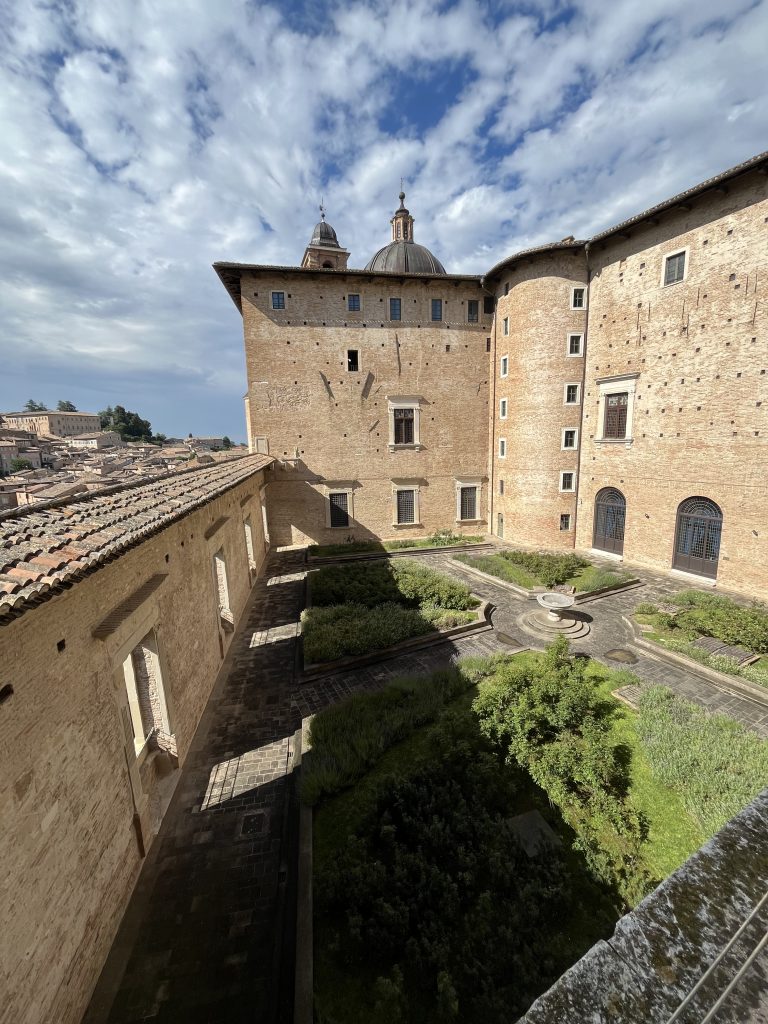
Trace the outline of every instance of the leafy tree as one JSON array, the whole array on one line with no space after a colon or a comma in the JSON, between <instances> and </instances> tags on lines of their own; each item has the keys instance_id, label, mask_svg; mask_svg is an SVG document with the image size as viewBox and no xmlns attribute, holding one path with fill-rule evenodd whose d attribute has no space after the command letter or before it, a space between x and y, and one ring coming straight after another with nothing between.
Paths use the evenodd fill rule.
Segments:
<instances>
[{"instance_id":1,"label":"leafy tree","mask_svg":"<svg viewBox=\"0 0 768 1024\"><path fill-rule=\"evenodd\" d=\"M66 400L59 400L57 404L57 411L62 412L74 412L78 411L76 406L70 401Z\"/></svg>"},{"instance_id":2,"label":"leafy tree","mask_svg":"<svg viewBox=\"0 0 768 1024\"><path fill-rule=\"evenodd\" d=\"M12 472L16 472L33 469L33 465L29 460L21 458L14 458L11 462L10 467Z\"/></svg>"},{"instance_id":3,"label":"leafy tree","mask_svg":"<svg viewBox=\"0 0 768 1024\"><path fill-rule=\"evenodd\" d=\"M109 407L99 413L102 428L112 430L118 433L123 440L130 441L141 441L150 442L153 438L150 421L141 418L137 413L128 410L120 404L113 407Z\"/></svg>"},{"instance_id":4,"label":"leafy tree","mask_svg":"<svg viewBox=\"0 0 768 1024\"><path fill-rule=\"evenodd\" d=\"M233 447L232 442L229 437L225 435L222 440L223 446L226 449Z\"/></svg>"},{"instance_id":5,"label":"leafy tree","mask_svg":"<svg viewBox=\"0 0 768 1024\"><path fill-rule=\"evenodd\" d=\"M41 412L48 411L46 405L42 403L37 402L33 399L29 399L26 403L23 410L30 412Z\"/></svg>"}]
</instances>

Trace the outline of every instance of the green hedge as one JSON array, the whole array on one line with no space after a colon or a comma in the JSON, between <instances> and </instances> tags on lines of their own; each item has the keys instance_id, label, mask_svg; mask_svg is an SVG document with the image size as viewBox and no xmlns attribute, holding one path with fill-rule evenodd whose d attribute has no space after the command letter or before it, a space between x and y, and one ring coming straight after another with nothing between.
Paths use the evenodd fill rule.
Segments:
<instances>
[{"instance_id":1,"label":"green hedge","mask_svg":"<svg viewBox=\"0 0 768 1024\"><path fill-rule=\"evenodd\" d=\"M683 609L675 616L672 628L688 634L706 635L718 638L727 644L741 646L756 653L768 653L768 609L761 605L743 606L726 597L689 589L672 598L672 602Z\"/></svg>"},{"instance_id":2,"label":"green hedge","mask_svg":"<svg viewBox=\"0 0 768 1024\"><path fill-rule=\"evenodd\" d=\"M327 566L309 574L309 584L312 606L338 605L350 603L361 604L371 608L381 604L394 602L413 608L428 605L455 610L468 610L478 605L467 586L414 560L401 559L394 561L370 562L339 566Z\"/></svg>"}]
</instances>

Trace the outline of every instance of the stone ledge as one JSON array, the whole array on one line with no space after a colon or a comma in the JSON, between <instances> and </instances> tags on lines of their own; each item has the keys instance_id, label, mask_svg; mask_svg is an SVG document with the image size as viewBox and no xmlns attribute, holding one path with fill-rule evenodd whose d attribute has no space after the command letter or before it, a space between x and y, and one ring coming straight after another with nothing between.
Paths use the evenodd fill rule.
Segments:
<instances>
[{"instance_id":1,"label":"stone ledge","mask_svg":"<svg viewBox=\"0 0 768 1024\"><path fill-rule=\"evenodd\" d=\"M385 551L359 552L346 555L324 556L311 556L305 548L305 561L308 566L320 566L339 563L368 560L377 560L411 556L429 553L445 553L457 551L494 549L495 545L491 542L480 542L482 543L402 549L391 551Z\"/></svg>"}]
</instances>

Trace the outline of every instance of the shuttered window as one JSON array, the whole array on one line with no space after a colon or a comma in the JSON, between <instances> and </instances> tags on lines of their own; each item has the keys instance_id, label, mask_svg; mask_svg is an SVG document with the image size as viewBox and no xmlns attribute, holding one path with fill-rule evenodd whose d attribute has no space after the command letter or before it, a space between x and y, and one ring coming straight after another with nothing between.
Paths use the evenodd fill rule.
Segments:
<instances>
[{"instance_id":1,"label":"shuttered window","mask_svg":"<svg viewBox=\"0 0 768 1024\"><path fill-rule=\"evenodd\" d=\"M393 410L394 428L394 442L396 445L401 444L414 444L414 410L409 408L396 408Z\"/></svg>"},{"instance_id":2,"label":"shuttered window","mask_svg":"<svg viewBox=\"0 0 768 1024\"><path fill-rule=\"evenodd\" d=\"M677 254L667 257L665 265L664 285L668 285L682 281L684 277L685 263L685 251Z\"/></svg>"},{"instance_id":3,"label":"shuttered window","mask_svg":"<svg viewBox=\"0 0 768 1024\"><path fill-rule=\"evenodd\" d=\"M349 523L348 496L346 492L329 493L330 511L330 523L331 527L347 527Z\"/></svg>"},{"instance_id":4,"label":"shuttered window","mask_svg":"<svg viewBox=\"0 0 768 1024\"><path fill-rule=\"evenodd\" d=\"M605 401L605 409L604 438L621 439L626 438L628 392L607 395Z\"/></svg>"},{"instance_id":5,"label":"shuttered window","mask_svg":"<svg viewBox=\"0 0 768 1024\"><path fill-rule=\"evenodd\" d=\"M415 523L415 490L397 490L397 524Z\"/></svg>"},{"instance_id":6,"label":"shuttered window","mask_svg":"<svg viewBox=\"0 0 768 1024\"><path fill-rule=\"evenodd\" d=\"M460 487L460 520L475 520L477 517L477 488L474 486Z\"/></svg>"}]
</instances>

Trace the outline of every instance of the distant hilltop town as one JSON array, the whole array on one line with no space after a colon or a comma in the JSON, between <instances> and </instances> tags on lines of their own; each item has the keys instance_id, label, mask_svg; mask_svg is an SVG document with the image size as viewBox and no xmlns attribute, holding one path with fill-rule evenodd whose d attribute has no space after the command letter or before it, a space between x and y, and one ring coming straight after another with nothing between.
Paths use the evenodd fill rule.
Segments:
<instances>
[{"instance_id":1,"label":"distant hilltop town","mask_svg":"<svg viewBox=\"0 0 768 1024\"><path fill-rule=\"evenodd\" d=\"M92 492L169 474L187 467L190 461L213 462L243 454L246 449L232 444L227 436L171 438L151 433L150 424L119 406L101 413L90 413L77 410L70 402L60 403L58 410L49 410L31 401L23 412L0 412L0 515L5 510Z\"/></svg>"}]
</instances>

